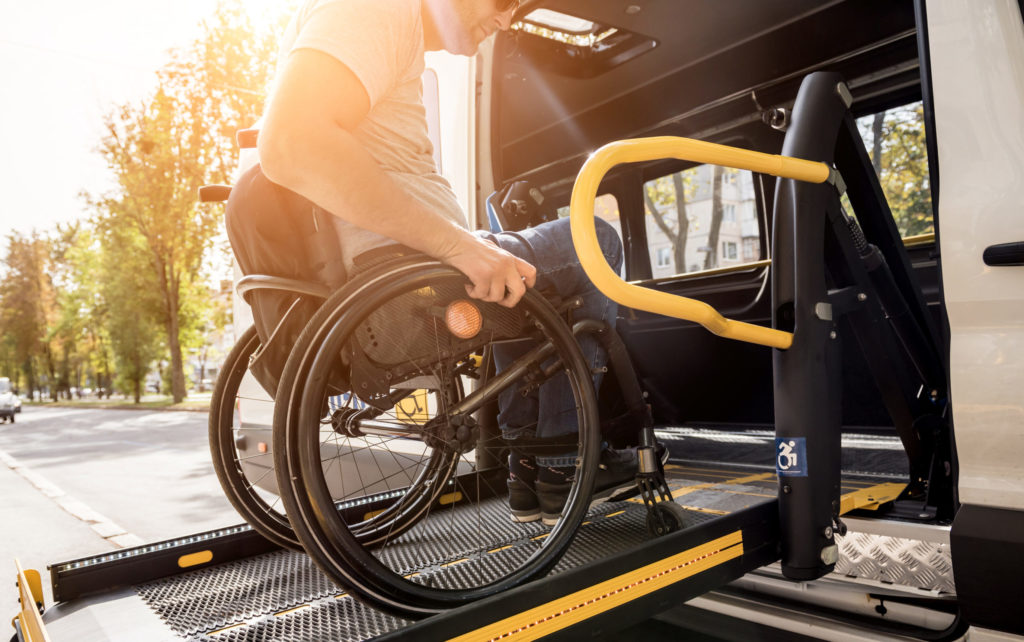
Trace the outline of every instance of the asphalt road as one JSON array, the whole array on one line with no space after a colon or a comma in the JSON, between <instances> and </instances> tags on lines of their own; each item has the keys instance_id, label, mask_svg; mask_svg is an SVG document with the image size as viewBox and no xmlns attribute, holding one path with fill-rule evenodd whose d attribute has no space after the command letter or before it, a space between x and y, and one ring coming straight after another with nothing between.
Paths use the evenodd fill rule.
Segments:
<instances>
[{"instance_id":1,"label":"asphalt road","mask_svg":"<svg viewBox=\"0 0 1024 642\"><path fill-rule=\"evenodd\" d=\"M17 610L13 558L19 558L23 567L41 571L49 605L52 601L46 565L89 555L237 524L242 521L222 493L211 464L207 440L207 412L54 408L26 407L14 424L0 424L0 635L0 639L7 639L6 624Z\"/></svg>"}]
</instances>

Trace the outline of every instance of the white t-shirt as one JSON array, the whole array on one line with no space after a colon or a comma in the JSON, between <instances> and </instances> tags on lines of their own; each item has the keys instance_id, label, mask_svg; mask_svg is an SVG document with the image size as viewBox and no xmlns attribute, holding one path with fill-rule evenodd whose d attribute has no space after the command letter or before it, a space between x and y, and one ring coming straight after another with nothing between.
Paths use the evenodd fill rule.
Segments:
<instances>
[{"instance_id":1,"label":"white t-shirt","mask_svg":"<svg viewBox=\"0 0 1024 642\"><path fill-rule=\"evenodd\" d=\"M346 65L362 83L369 95L370 111L352 134L401 188L428 207L466 228L466 220L448 181L439 174L433 158L433 147L429 137L422 91L425 52L420 0L307 0L288 26L282 38L278 70L290 53L298 49L313 49L328 54ZM338 230L346 265L351 266L353 258L368 250L394 241L332 216Z\"/></svg>"}]
</instances>

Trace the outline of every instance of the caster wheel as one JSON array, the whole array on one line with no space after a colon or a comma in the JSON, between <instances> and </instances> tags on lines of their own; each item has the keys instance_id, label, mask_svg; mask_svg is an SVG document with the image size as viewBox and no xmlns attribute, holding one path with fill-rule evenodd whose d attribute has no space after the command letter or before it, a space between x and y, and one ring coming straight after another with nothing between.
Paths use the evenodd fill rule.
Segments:
<instances>
[{"instance_id":1,"label":"caster wheel","mask_svg":"<svg viewBox=\"0 0 1024 642\"><path fill-rule=\"evenodd\" d=\"M659 502L650 507L647 514L646 525L650 534L657 537L681 530L686 526L687 520L686 510L672 501Z\"/></svg>"}]
</instances>

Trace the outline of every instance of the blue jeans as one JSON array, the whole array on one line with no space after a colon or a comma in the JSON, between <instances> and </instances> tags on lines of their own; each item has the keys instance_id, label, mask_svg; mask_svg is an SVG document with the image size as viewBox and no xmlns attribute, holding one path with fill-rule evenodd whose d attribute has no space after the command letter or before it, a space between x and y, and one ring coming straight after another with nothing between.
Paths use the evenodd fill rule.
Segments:
<instances>
[{"instance_id":1,"label":"blue jeans","mask_svg":"<svg viewBox=\"0 0 1024 642\"><path fill-rule=\"evenodd\" d=\"M560 298L582 297L583 305L573 311L575 320L591 319L604 321L614 329L618 305L598 291L582 270L572 242L568 218L549 222L523 231L494 233L479 231L478 235L491 240L510 253L531 263L537 270L536 289L556 293ZM560 373L543 384L540 388L524 398L514 387L506 390L499 396L499 424L506 438L530 437L547 438L572 434L578 431L574 397L567 375ZM619 273L622 263L622 244L613 226L600 219L595 219L599 244L606 260L615 272ZM606 365L607 355L595 337L588 333L577 337L586 362L593 373L595 390L600 386L601 374L596 371ZM512 344L494 346L496 369L501 370L532 347L526 341ZM538 466L558 467L575 465L576 452L552 456L537 456Z\"/></svg>"}]
</instances>

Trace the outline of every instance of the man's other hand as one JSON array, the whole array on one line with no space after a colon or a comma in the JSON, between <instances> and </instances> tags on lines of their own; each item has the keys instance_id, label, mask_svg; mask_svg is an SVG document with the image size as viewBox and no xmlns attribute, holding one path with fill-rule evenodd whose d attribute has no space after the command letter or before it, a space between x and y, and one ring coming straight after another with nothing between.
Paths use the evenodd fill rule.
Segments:
<instances>
[{"instance_id":1,"label":"man's other hand","mask_svg":"<svg viewBox=\"0 0 1024 642\"><path fill-rule=\"evenodd\" d=\"M472 283L465 288L470 297L496 303L506 307L514 307L525 293L526 288L535 286L536 279L536 270L534 266L490 242L467 233L463 235L452 249L437 257L443 262L454 267L467 276Z\"/></svg>"}]
</instances>

